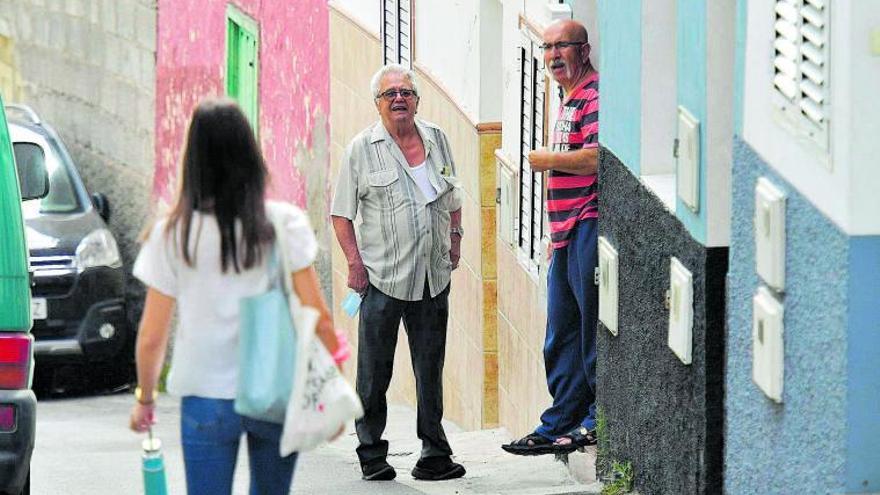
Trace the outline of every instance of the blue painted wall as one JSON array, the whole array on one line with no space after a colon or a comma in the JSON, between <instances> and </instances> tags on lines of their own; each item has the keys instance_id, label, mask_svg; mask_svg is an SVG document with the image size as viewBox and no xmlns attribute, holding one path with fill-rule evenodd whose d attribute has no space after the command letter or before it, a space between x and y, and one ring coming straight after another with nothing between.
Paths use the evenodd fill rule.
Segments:
<instances>
[{"instance_id":1,"label":"blue painted wall","mask_svg":"<svg viewBox=\"0 0 880 495\"><path fill-rule=\"evenodd\" d=\"M602 118L600 129L600 141L602 145L612 150L619 159L631 169L636 176L640 176L640 163L641 81L641 0L599 0L599 28L602 38L600 49L600 73L601 115L613 117Z\"/></svg>"},{"instance_id":2,"label":"blue painted wall","mask_svg":"<svg viewBox=\"0 0 880 495\"><path fill-rule=\"evenodd\" d=\"M873 343L872 350L850 350L851 353L868 352L874 356L870 364L847 362L848 336L854 332L847 327L849 315L847 303L853 292L868 291L867 287L878 285L876 275L871 283L852 278L851 240L794 189L771 170L747 144L737 137L734 143L732 186L733 215L728 276L728 315L725 393L725 493L841 493L847 485L847 448L860 448L853 437L847 446L847 422L868 421L868 417L847 416L848 381L867 373L865 387L877 386L877 332L864 331L862 342L852 341L848 344ZM761 283L755 271L754 228L754 186L759 176L765 176L786 193L786 291L784 295L784 378L783 405L770 401L752 381L752 298ZM859 255L860 263L869 263L870 256ZM878 300L874 291L872 304L876 307ZM866 412L873 410L866 404L862 404ZM876 328L877 309L873 314Z\"/></svg>"},{"instance_id":3,"label":"blue painted wall","mask_svg":"<svg viewBox=\"0 0 880 495\"><path fill-rule=\"evenodd\" d=\"M678 0L677 9L677 82L678 103L689 111L700 123L700 187L699 210L696 214L686 206L680 199L676 198L676 214L697 242L705 244L707 235L706 219L707 201L706 188L707 108L707 23L706 0Z\"/></svg>"},{"instance_id":4,"label":"blue painted wall","mask_svg":"<svg viewBox=\"0 0 880 495\"><path fill-rule=\"evenodd\" d=\"M849 311L847 369L848 380L847 409L847 454L846 489L851 492L880 492L880 364L880 288L880 236L851 238L849 249L849 282L848 293Z\"/></svg>"}]
</instances>

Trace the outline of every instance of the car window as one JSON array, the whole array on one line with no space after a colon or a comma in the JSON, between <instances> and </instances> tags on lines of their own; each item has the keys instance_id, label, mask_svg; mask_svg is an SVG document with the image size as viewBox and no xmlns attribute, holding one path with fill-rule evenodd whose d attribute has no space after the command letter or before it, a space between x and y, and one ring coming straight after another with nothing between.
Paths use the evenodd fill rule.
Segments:
<instances>
[{"instance_id":1,"label":"car window","mask_svg":"<svg viewBox=\"0 0 880 495\"><path fill-rule=\"evenodd\" d=\"M68 169L61 162L55 153L45 153L43 148L36 144L25 142L21 142L13 144L16 163L21 167L25 165L32 166L44 160L49 179L49 193L44 199L23 202L23 209L26 217L34 216L40 213L68 213L76 211L80 208L79 202Z\"/></svg>"}]
</instances>

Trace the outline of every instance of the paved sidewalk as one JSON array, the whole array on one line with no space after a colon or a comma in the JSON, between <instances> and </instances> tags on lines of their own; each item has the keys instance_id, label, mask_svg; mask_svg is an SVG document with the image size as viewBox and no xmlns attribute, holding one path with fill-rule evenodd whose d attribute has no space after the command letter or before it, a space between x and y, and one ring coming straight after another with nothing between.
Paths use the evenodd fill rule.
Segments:
<instances>
[{"instance_id":1,"label":"paved sidewalk","mask_svg":"<svg viewBox=\"0 0 880 495\"><path fill-rule=\"evenodd\" d=\"M385 438L390 441L389 462L397 471L397 478L390 482L365 482L360 480L360 472L354 449L358 442L353 431L349 431L340 439L303 456L299 467L294 493L379 493L383 494L474 495L502 494L508 495L597 494L602 489L599 483L582 484L575 481L565 464L549 456L520 457L505 453L499 446L513 438L502 429L464 432L450 422L444 424L451 445L455 453L454 459L465 466L468 474L462 479L437 482L426 482L413 479L409 472L418 460L421 444L415 433L416 418L414 410L401 406L391 406ZM326 470L329 465L334 465L335 476Z\"/></svg>"},{"instance_id":2,"label":"paved sidewalk","mask_svg":"<svg viewBox=\"0 0 880 495\"><path fill-rule=\"evenodd\" d=\"M337 495L377 494L382 495L501 495L597 494L602 486L591 481L592 467L587 454L572 455L572 465L579 464L582 469L574 471L578 479L587 480L586 484L577 483L562 462L555 461L552 456L522 457L506 454L499 446L512 437L502 430L463 432L453 424L445 425L450 442L456 454L455 459L467 468L467 475L463 479L438 482L417 481L411 477L410 471L418 459L420 444L415 433L416 415L412 409L401 406L391 406L386 437L391 442L389 461L398 471L397 479L389 482L362 482L354 448L358 443L351 427L339 440L300 457L295 477L293 494ZM129 392L111 395L39 400L37 444L32 464L33 493L44 495L76 495L133 494L142 493L140 437L127 429L128 416L133 400ZM163 396L159 402L157 434L163 441L163 451L170 495L183 495L185 490L179 431L179 408L175 400ZM246 453L241 453L235 475L234 494L246 494L248 473Z\"/></svg>"}]
</instances>

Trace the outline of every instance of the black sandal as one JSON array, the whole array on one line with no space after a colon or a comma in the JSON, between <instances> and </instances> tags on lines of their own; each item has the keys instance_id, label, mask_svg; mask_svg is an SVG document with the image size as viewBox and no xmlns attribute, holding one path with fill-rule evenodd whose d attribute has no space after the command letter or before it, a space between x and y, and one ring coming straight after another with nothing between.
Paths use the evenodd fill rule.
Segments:
<instances>
[{"instance_id":1,"label":"black sandal","mask_svg":"<svg viewBox=\"0 0 880 495\"><path fill-rule=\"evenodd\" d=\"M571 453L581 448L588 446L597 444L598 440L595 429L588 429L582 425L563 435L556 439L568 438L572 441L567 444L554 443L553 447L555 453Z\"/></svg>"},{"instance_id":2,"label":"black sandal","mask_svg":"<svg viewBox=\"0 0 880 495\"><path fill-rule=\"evenodd\" d=\"M511 454L518 455L528 456L550 454L556 452L553 441L537 433L534 432L520 439L507 444L502 444L502 449Z\"/></svg>"}]
</instances>

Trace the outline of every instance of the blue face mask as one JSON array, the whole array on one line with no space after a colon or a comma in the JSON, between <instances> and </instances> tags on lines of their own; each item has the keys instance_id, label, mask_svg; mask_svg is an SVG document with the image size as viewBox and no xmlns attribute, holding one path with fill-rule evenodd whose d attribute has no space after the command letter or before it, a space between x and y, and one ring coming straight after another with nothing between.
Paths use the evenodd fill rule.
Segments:
<instances>
[{"instance_id":1,"label":"blue face mask","mask_svg":"<svg viewBox=\"0 0 880 495\"><path fill-rule=\"evenodd\" d=\"M341 306L342 310L350 317L354 317L357 313L359 309L362 299L361 295L354 291L350 291L344 300L342 301Z\"/></svg>"}]
</instances>

